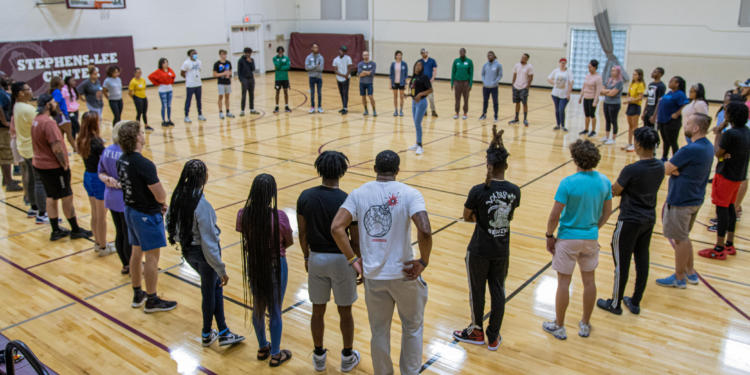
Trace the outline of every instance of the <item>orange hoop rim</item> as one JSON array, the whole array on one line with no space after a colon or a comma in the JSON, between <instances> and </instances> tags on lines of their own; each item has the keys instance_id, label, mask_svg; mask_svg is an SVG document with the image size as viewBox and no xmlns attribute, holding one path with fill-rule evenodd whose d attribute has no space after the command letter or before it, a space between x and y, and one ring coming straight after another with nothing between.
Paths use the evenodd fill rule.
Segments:
<instances>
[{"instance_id":1,"label":"orange hoop rim","mask_svg":"<svg viewBox=\"0 0 750 375\"><path fill-rule=\"evenodd\" d=\"M103 5L106 4L112 4L112 1L95 1L94 4L94 8L97 9L105 9Z\"/></svg>"}]
</instances>

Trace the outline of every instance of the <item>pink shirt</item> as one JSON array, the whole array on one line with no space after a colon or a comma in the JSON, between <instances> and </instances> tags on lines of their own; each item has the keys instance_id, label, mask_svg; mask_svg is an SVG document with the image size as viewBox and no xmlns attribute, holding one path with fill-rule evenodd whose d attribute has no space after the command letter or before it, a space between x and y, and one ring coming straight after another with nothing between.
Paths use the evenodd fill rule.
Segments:
<instances>
[{"instance_id":1,"label":"pink shirt","mask_svg":"<svg viewBox=\"0 0 750 375\"><path fill-rule=\"evenodd\" d=\"M686 105L683 109L681 114L685 122L687 118L693 114L698 113L704 114L708 114L708 105L705 101L699 100L694 100Z\"/></svg>"},{"instance_id":2,"label":"pink shirt","mask_svg":"<svg viewBox=\"0 0 750 375\"><path fill-rule=\"evenodd\" d=\"M600 94L603 87L602 76L597 73L593 74L593 75L589 73L585 78L583 85L582 95L584 99L594 99L593 106L597 106L599 99Z\"/></svg>"},{"instance_id":3,"label":"pink shirt","mask_svg":"<svg viewBox=\"0 0 750 375\"><path fill-rule=\"evenodd\" d=\"M397 62L394 66L395 71L394 76L394 83L400 83L401 71L401 64Z\"/></svg>"},{"instance_id":4,"label":"pink shirt","mask_svg":"<svg viewBox=\"0 0 750 375\"><path fill-rule=\"evenodd\" d=\"M66 102L67 108L69 113L77 112L79 108L79 104L77 101L78 97L75 91L71 93L67 85L64 85L61 90L62 95Z\"/></svg>"},{"instance_id":5,"label":"pink shirt","mask_svg":"<svg viewBox=\"0 0 750 375\"><path fill-rule=\"evenodd\" d=\"M284 238L290 238L294 235L287 215L282 210L278 210L279 217L280 237L280 256L285 257L286 253L286 249L284 245ZM241 233L241 222L242 214L244 207L238 211L236 222L236 231ZM272 228L273 231L273 225Z\"/></svg>"},{"instance_id":6,"label":"pink shirt","mask_svg":"<svg viewBox=\"0 0 750 375\"><path fill-rule=\"evenodd\" d=\"M527 62L525 65L519 62L515 65L514 69L514 73L516 77L515 83L512 85L519 90L526 89L529 83L530 75L534 75L533 66Z\"/></svg>"}]
</instances>

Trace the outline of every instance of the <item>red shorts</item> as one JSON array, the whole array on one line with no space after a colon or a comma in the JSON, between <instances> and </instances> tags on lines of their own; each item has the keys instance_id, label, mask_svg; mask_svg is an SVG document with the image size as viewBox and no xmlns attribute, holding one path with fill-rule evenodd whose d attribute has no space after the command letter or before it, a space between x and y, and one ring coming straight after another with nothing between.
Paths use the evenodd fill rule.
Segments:
<instances>
[{"instance_id":1,"label":"red shorts","mask_svg":"<svg viewBox=\"0 0 750 375\"><path fill-rule=\"evenodd\" d=\"M715 174L712 184L712 203L717 206L722 207L728 207L736 202L739 189L742 181L730 181L719 174Z\"/></svg>"}]
</instances>

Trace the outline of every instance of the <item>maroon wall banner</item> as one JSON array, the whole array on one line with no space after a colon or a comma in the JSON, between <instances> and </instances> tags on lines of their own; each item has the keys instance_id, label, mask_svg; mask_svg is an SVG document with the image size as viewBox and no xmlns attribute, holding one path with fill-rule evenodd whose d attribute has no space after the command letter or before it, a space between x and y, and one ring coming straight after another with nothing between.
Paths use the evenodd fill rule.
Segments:
<instances>
[{"instance_id":1,"label":"maroon wall banner","mask_svg":"<svg viewBox=\"0 0 750 375\"><path fill-rule=\"evenodd\" d=\"M121 69L120 77L124 87L128 85L133 76L135 64L132 36L117 37L12 42L0 43L0 71L17 81L23 81L28 83L36 98L48 90L51 77L56 76L73 76L77 82L89 78L87 66L94 63L100 71L100 83L106 78L106 69L110 64L118 65Z\"/></svg>"},{"instance_id":2,"label":"maroon wall banner","mask_svg":"<svg viewBox=\"0 0 750 375\"><path fill-rule=\"evenodd\" d=\"M291 34L289 46L289 56L291 63L291 67L297 69L305 69L305 60L308 55L312 53L311 48L312 43L318 43L319 48L319 52L324 58L324 71L329 72L333 72L333 60L339 55L339 51L342 46L347 46L347 53L353 61L353 67L356 68L358 62L362 61L362 55L365 45L364 36L361 34L332 34L310 33L301 33L295 32Z\"/></svg>"}]
</instances>

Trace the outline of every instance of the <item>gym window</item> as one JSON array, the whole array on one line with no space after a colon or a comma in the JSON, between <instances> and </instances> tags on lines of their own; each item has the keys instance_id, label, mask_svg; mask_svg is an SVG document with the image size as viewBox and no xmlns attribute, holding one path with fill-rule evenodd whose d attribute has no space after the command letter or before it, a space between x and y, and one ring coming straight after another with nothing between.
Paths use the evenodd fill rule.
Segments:
<instances>
[{"instance_id":1,"label":"gym window","mask_svg":"<svg viewBox=\"0 0 750 375\"><path fill-rule=\"evenodd\" d=\"M346 20L368 20L368 0L346 0Z\"/></svg>"},{"instance_id":2,"label":"gym window","mask_svg":"<svg viewBox=\"0 0 750 375\"><path fill-rule=\"evenodd\" d=\"M455 0L428 0L428 21L455 21Z\"/></svg>"},{"instance_id":3,"label":"gym window","mask_svg":"<svg viewBox=\"0 0 750 375\"><path fill-rule=\"evenodd\" d=\"M342 20L342 0L321 0L321 20Z\"/></svg>"},{"instance_id":4,"label":"gym window","mask_svg":"<svg viewBox=\"0 0 750 375\"><path fill-rule=\"evenodd\" d=\"M489 0L461 0L461 8L460 21L489 22Z\"/></svg>"},{"instance_id":5,"label":"gym window","mask_svg":"<svg viewBox=\"0 0 750 375\"><path fill-rule=\"evenodd\" d=\"M750 27L750 0L741 0L740 14L739 21L738 23L740 27Z\"/></svg>"},{"instance_id":6,"label":"gym window","mask_svg":"<svg viewBox=\"0 0 750 375\"><path fill-rule=\"evenodd\" d=\"M599 61L598 72L601 74L607 61L607 58L601 46L596 29L572 29L571 33L570 56L570 60L568 68L572 70L574 77L573 89L581 89L585 78L588 73L588 65L590 60L595 59ZM611 30L613 42L613 52L622 64L625 64L625 50L627 33L626 30L615 30Z\"/></svg>"}]
</instances>

